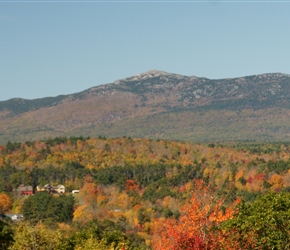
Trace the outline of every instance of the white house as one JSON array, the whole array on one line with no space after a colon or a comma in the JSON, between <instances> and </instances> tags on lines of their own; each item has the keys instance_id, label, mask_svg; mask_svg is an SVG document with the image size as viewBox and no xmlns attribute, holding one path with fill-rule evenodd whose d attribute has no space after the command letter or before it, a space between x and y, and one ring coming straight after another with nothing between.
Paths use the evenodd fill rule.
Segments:
<instances>
[{"instance_id":1,"label":"white house","mask_svg":"<svg viewBox=\"0 0 290 250\"><path fill-rule=\"evenodd\" d=\"M58 193L61 194L65 193L65 186L63 185L59 185L55 187L54 186L54 190Z\"/></svg>"}]
</instances>

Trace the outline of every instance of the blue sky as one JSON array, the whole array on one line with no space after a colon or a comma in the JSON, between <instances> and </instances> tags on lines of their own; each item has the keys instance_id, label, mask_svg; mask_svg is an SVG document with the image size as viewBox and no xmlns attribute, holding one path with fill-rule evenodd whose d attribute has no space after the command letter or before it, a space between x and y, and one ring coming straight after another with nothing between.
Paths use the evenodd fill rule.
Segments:
<instances>
[{"instance_id":1,"label":"blue sky","mask_svg":"<svg viewBox=\"0 0 290 250\"><path fill-rule=\"evenodd\" d=\"M290 1L137 1L28 1L0 0L0 101L16 97L31 99L78 92L94 86L107 83L153 69L187 75L192 75L216 79L274 72L290 73Z\"/></svg>"}]
</instances>

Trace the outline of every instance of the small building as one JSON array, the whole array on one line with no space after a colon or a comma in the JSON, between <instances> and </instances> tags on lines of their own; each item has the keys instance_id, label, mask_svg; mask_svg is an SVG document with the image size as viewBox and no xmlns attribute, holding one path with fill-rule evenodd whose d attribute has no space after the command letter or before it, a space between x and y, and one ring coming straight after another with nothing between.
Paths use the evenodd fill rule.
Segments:
<instances>
[{"instance_id":1,"label":"small building","mask_svg":"<svg viewBox=\"0 0 290 250\"><path fill-rule=\"evenodd\" d=\"M54 186L54 190L58 193L61 194L65 193L65 186L63 185L59 185L55 187Z\"/></svg>"},{"instance_id":2,"label":"small building","mask_svg":"<svg viewBox=\"0 0 290 250\"><path fill-rule=\"evenodd\" d=\"M36 191L38 192L47 191L42 187L40 187L39 185L36 187Z\"/></svg>"},{"instance_id":3,"label":"small building","mask_svg":"<svg viewBox=\"0 0 290 250\"><path fill-rule=\"evenodd\" d=\"M33 194L33 190L32 186L26 186L23 184L22 184L18 187L17 192L19 195L31 195Z\"/></svg>"},{"instance_id":4,"label":"small building","mask_svg":"<svg viewBox=\"0 0 290 250\"><path fill-rule=\"evenodd\" d=\"M55 191L53 186L49 184L45 184L47 185L44 185L44 190L50 193L54 193Z\"/></svg>"},{"instance_id":5,"label":"small building","mask_svg":"<svg viewBox=\"0 0 290 250\"><path fill-rule=\"evenodd\" d=\"M12 221L16 221L23 220L23 215L21 214L5 214L2 216L10 218Z\"/></svg>"},{"instance_id":6,"label":"small building","mask_svg":"<svg viewBox=\"0 0 290 250\"><path fill-rule=\"evenodd\" d=\"M38 186L37 187L36 189L38 192L45 191L52 194L64 194L65 192L65 186L60 184L56 186L52 186L51 184L47 184L42 187Z\"/></svg>"}]
</instances>

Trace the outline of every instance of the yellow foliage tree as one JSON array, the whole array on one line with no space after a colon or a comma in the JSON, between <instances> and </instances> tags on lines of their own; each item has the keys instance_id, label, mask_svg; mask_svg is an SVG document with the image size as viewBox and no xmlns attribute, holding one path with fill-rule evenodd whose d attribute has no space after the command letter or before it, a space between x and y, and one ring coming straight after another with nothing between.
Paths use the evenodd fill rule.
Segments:
<instances>
[{"instance_id":1,"label":"yellow foliage tree","mask_svg":"<svg viewBox=\"0 0 290 250\"><path fill-rule=\"evenodd\" d=\"M63 236L60 232L56 230L52 230L46 227L42 224L37 225L36 227L32 226L25 222L22 222L16 225L14 236L14 244L8 249L13 250L30 250L32 249L43 250L66 249L65 246L61 245Z\"/></svg>"},{"instance_id":2,"label":"yellow foliage tree","mask_svg":"<svg viewBox=\"0 0 290 250\"><path fill-rule=\"evenodd\" d=\"M282 176L281 176L278 174L274 174L269 180L268 182L272 185L271 188L273 190L277 190L282 188L283 186L283 180Z\"/></svg>"}]
</instances>

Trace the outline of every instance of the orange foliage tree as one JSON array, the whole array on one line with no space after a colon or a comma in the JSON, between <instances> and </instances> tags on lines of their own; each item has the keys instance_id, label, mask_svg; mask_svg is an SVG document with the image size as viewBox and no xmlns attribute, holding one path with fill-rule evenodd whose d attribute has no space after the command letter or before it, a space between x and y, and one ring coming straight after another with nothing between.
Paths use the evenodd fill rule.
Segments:
<instances>
[{"instance_id":1,"label":"orange foliage tree","mask_svg":"<svg viewBox=\"0 0 290 250\"><path fill-rule=\"evenodd\" d=\"M153 249L174 250L183 250L206 249L229 249L224 242L225 238L218 226L224 221L232 217L234 213L235 209L234 209L239 202L239 199L225 209L224 202L225 198L217 198L214 192L201 181L197 181L196 184L195 191L192 195L191 200L181 207L181 215L178 220L172 219L165 220L164 229L159 237L154 237Z\"/></svg>"},{"instance_id":2,"label":"orange foliage tree","mask_svg":"<svg viewBox=\"0 0 290 250\"><path fill-rule=\"evenodd\" d=\"M137 183L133 180L126 180L126 190L131 191L140 189L139 188L139 187Z\"/></svg>"},{"instance_id":3,"label":"orange foliage tree","mask_svg":"<svg viewBox=\"0 0 290 250\"><path fill-rule=\"evenodd\" d=\"M7 194L3 193L0 193L0 214L4 213L5 212L9 211L9 210L12 206L12 202L10 198Z\"/></svg>"}]
</instances>

